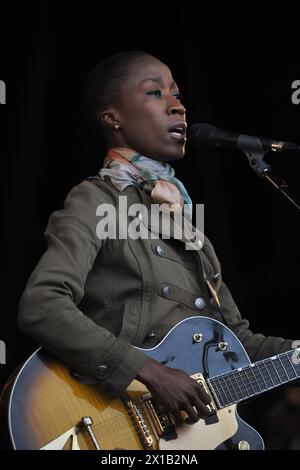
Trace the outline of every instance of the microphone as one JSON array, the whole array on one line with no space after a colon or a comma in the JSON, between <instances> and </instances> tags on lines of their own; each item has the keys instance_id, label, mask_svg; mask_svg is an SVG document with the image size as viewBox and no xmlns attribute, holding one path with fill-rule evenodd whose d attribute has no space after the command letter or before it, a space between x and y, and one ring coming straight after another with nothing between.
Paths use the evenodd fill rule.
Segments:
<instances>
[{"instance_id":1,"label":"microphone","mask_svg":"<svg viewBox=\"0 0 300 470\"><path fill-rule=\"evenodd\" d=\"M292 143L274 140L266 138L256 137L237 133L222 129L213 125L206 123L200 123L191 126L188 131L188 138L192 144L198 147L208 147L216 149L229 148L237 148L243 151L251 151L259 148L262 150L267 151L272 150L272 151L291 154L295 154L300 152L300 146L296 144Z\"/></svg>"}]
</instances>

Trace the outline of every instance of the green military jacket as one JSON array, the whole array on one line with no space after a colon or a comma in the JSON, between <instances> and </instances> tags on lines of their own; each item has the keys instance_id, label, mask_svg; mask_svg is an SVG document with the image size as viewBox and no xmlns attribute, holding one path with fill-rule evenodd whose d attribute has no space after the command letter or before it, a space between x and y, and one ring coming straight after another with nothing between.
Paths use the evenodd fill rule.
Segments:
<instances>
[{"instance_id":1,"label":"green military jacket","mask_svg":"<svg viewBox=\"0 0 300 470\"><path fill-rule=\"evenodd\" d=\"M175 239L157 239L149 237L145 239L101 239L97 236L96 229L99 219L97 208L103 204L111 204L118 209L121 194L127 196L128 205L139 203L150 209L152 201L150 196L135 186L129 186L121 193L108 181L96 178L84 181L70 191L65 201L64 208L51 214L46 231L48 247L29 279L20 302L19 313L19 325L21 330L78 372L99 382L111 393L117 394L124 390L136 376L148 357L132 345L147 348L155 346L174 325L183 319L195 315L205 315L227 323L242 342L252 360L257 360L290 349L292 341L251 333L247 319L242 318L228 289L222 280L220 263L211 244L206 237L202 250L186 250L183 242ZM204 272L218 295L221 306L222 314L204 279ZM147 230L151 231L149 220Z\"/></svg>"}]
</instances>

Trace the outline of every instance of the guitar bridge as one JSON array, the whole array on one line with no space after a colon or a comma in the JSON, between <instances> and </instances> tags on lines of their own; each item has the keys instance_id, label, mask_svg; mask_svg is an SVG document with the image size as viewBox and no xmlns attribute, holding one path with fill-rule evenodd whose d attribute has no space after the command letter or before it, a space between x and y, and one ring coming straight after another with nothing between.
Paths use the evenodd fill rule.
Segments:
<instances>
[{"instance_id":1,"label":"guitar bridge","mask_svg":"<svg viewBox=\"0 0 300 470\"><path fill-rule=\"evenodd\" d=\"M154 442L150 432L141 412L139 408L134 401L131 400L126 403L128 407L131 412L131 417L134 422L136 426L141 440L144 447L148 448L152 447L153 443Z\"/></svg>"},{"instance_id":2,"label":"guitar bridge","mask_svg":"<svg viewBox=\"0 0 300 470\"><path fill-rule=\"evenodd\" d=\"M177 439L177 434L175 424L171 416L164 408L154 401L150 393L147 393L138 398L139 399L148 419L151 424L154 431L155 431L156 439L163 438L167 440Z\"/></svg>"}]
</instances>

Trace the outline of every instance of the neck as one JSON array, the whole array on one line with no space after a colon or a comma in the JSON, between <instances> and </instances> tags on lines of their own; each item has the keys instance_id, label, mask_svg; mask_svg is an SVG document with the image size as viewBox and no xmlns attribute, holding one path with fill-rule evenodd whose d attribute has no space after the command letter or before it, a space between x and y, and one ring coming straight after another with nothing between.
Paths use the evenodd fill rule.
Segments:
<instances>
[{"instance_id":1,"label":"neck","mask_svg":"<svg viewBox=\"0 0 300 470\"><path fill-rule=\"evenodd\" d=\"M207 380L209 386L216 403L219 408L221 408L241 402L254 396L258 396L266 391L273 389L297 379L300 377L300 362L298 356L300 352L299 348L271 357L232 371L219 375Z\"/></svg>"}]
</instances>

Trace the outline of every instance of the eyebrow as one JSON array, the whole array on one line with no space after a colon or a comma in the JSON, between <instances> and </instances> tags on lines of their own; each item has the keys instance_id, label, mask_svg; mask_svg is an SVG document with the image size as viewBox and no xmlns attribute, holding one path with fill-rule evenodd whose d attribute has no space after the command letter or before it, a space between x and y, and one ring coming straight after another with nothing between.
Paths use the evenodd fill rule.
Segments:
<instances>
[{"instance_id":1,"label":"eyebrow","mask_svg":"<svg viewBox=\"0 0 300 470\"><path fill-rule=\"evenodd\" d=\"M144 82L150 81L152 82L161 84L163 81L161 76L151 76L141 81L141 84L146 83ZM177 88L177 86L174 80L173 80L170 86L170 88L174 88L173 87Z\"/></svg>"}]
</instances>

